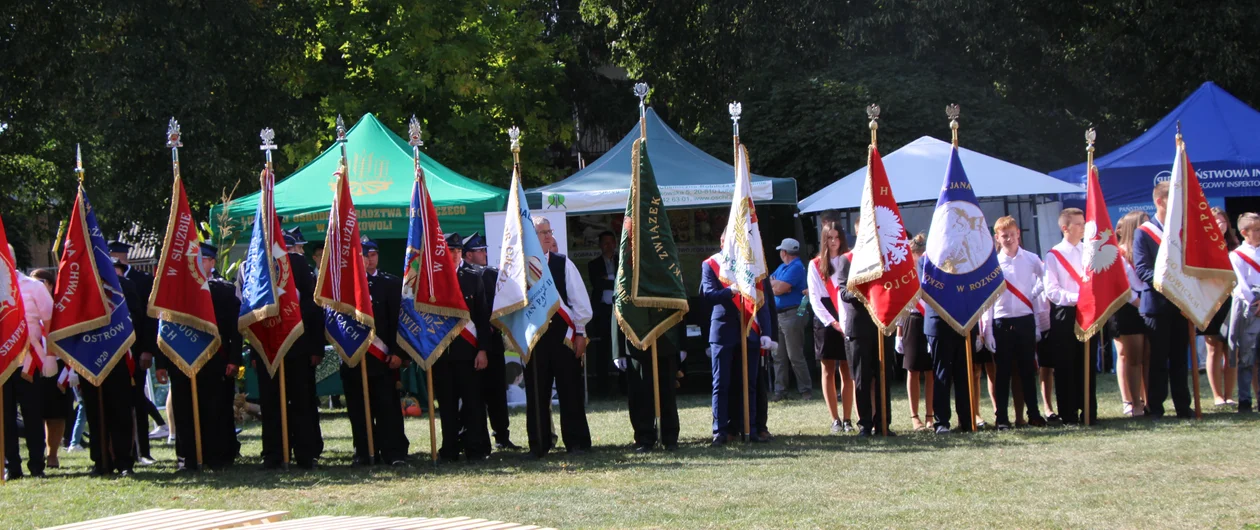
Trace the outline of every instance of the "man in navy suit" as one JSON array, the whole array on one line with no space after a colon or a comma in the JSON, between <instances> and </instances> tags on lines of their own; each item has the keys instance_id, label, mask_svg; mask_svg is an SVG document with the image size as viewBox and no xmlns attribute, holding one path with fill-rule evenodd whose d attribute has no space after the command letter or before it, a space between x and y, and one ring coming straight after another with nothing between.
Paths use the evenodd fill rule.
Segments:
<instances>
[{"instance_id":1,"label":"man in navy suit","mask_svg":"<svg viewBox=\"0 0 1260 530\"><path fill-rule=\"evenodd\" d=\"M712 353L713 390L712 395L713 425L713 447L720 446L726 443L728 434L732 434L728 427L732 419L732 412L738 419L739 430L742 430L742 418L738 418L742 411L730 411L728 405L732 385L740 384L735 375L741 371L740 361L748 364L749 403L756 404L758 361L761 350L770 348L771 318L768 306L764 305L756 312L756 326L751 326L744 339L747 343L747 358L740 360L740 313L734 302L734 292L720 280L717 268L718 255L706 259L702 267L702 273L700 294L705 300L714 304L711 317L710 342ZM755 406L750 406L750 425L758 425ZM755 442L766 441L758 434L749 434L749 440Z\"/></svg>"},{"instance_id":2,"label":"man in navy suit","mask_svg":"<svg viewBox=\"0 0 1260 530\"><path fill-rule=\"evenodd\" d=\"M1144 287L1139 294L1141 298L1139 310L1147 326L1151 350L1147 388L1149 415L1158 418L1164 416L1164 401L1170 389L1177 418L1192 418L1191 398L1187 383L1189 357L1187 353L1190 337L1187 319L1179 309L1154 288L1153 283L1157 253L1163 237L1163 222L1165 218L1170 184L1164 180L1156 185L1152 193L1157 215L1135 232L1133 265L1136 273L1144 283Z\"/></svg>"}]
</instances>

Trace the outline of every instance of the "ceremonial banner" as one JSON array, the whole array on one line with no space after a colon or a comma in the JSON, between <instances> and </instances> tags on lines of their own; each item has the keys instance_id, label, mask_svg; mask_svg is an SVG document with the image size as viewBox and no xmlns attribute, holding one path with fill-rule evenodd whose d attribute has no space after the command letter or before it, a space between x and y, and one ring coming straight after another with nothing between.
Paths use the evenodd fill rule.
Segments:
<instances>
[{"instance_id":1,"label":"ceremonial banner","mask_svg":"<svg viewBox=\"0 0 1260 530\"><path fill-rule=\"evenodd\" d=\"M375 324L363 255L357 216L349 188L346 167L342 164L335 175L336 189L330 211L324 250L321 260L314 300L325 308L325 335L347 366L356 367L375 339Z\"/></svg>"},{"instance_id":2,"label":"ceremonial banner","mask_svg":"<svg viewBox=\"0 0 1260 530\"><path fill-rule=\"evenodd\" d=\"M29 327L26 321L25 311L15 259L10 253L7 236L2 219L0 219L0 385L4 384L12 373L21 366L29 349Z\"/></svg>"},{"instance_id":3,"label":"ceremonial banner","mask_svg":"<svg viewBox=\"0 0 1260 530\"><path fill-rule=\"evenodd\" d=\"M242 303L237 325L264 363L270 375L274 376L284 356L303 331L299 302L286 247L282 235L282 229L274 207L274 174L269 167L261 173L261 193L248 250L240 269L242 292Z\"/></svg>"},{"instance_id":4,"label":"ceremonial banner","mask_svg":"<svg viewBox=\"0 0 1260 530\"><path fill-rule=\"evenodd\" d=\"M534 346L547 330L553 316L561 310L562 302L534 227L520 182L519 166L514 165L506 212L501 259L491 320L496 327L503 332L508 348L521 354L522 363L528 363Z\"/></svg>"},{"instance_id":5,"label":"ceremonial banner","mask_svg":"<svg viewBox=\"0 0 1260 530\"><path fill-rule=\"evenodd\" d=\"M764 303L764 294L762 290L762 281L768 274L756 212L751 193L748 153L743 144L738 144L735 171L735 188L727 225L723 234L722 245L718 258L720 281L730 284L731 291L740 297L739 306L744 315L745 333L755 319L755 314Z\"/></svg>"},{"instance_id":6,"label":"ceremonial banner","mask_svg":"<svg viewBox=\"0 0 1260 530\"><path fill-rule=\"evenodd\" d=\"M158 319L158 347L183 373L192 378L219 348L220 339L207 279L200 267L200 244L195 222L191 214L181 176L175 175L169 220L149 302L148 316Z\"/></svg>"},{"instance_id":7,"label":"ceremonial banner","mask_svg":"<svg viewBox=\"0 0 1260 530\"><path fill-rule=\"evenodd\" d=\"M456 336L466 331L475 341L475 330L470 331L471 323L468 309L458 282L457 269L438 221L436 210L426 185L424 171L417 162L411 200L406 259L404 272L398 343L416 362L427 370L441 355Z\"/></svg>"},{"instance_id":8,"label":"ceremonial banner","mask_svg":"<svg viewBox=\"0 0 1260 530\"><path fill-rule=\"evenodd\" d=\"M57 281L54 293L54 312L47 339L48 346L88 383L98 387L135 341L133 323L103 236L84 188L80 184L69 222L57 274Z\"/></svg>"},{"instance_id":9,"label":"ceremonial banner","mask_svg":"<svg viewBox=\"0 0 1260 530\"><path fill-rule=\"evenodd\" d=\"M910 251L908 238L879 153L875 145L871 145L868 154L868 170L863 192L860 214L847 285L862 301L882 333L891 334L901 316L916 304L920 290L917 268Z\"/></svg>"},{"instance_id":10,"label":"ceremonial banner","mask_svg":"<svg viewBox=\"0 0 1260 530\"><path fill-rule=\"evenodd\" d=\"M688 309L687 297L678 260L678 254L667 213L649 159L646 139L640 138L633 143L631 162L632 174L621 239L614 310L618 324L632 345L641 350L647 350L660 335L682 320Z\"/></svg>"},{"instance_id":11,"label":"ceremonial banner","mask_svg":"<svg viewBox=\"0 0 1260 530\"><path fill-rule=\"evenodd\" d=\"M952 151L943 185L929 229L921 285L923 299L958 333L966 336L981 315L1005 289L1004 277L996 256L994 240L960 160L956 145Z\"/></svg>"},{"instance_id":12,"label":"ceremonial banner","mask_svg":"<svg viewBox=\"0 0 1260 530\"><path fill-rule=\"evenodd\" d=\"M1236 281L1224 239L1217 226L1188 157L1184 142L1178 134L1177 152L1172 171L1163 237L1156 259L1153 285L1156 289L1185 313L1198 329L1204 329L1222 304L1228 299Z\"/></svg>"},{"instance_id":13,"label":"ceremonial banner","mask_svg":"<svg viewBox=\"0 0 1260 530\"><path fill-rule=\"evenodd\" d=\"M1111 221L1100 187L1097 167L1090 165L1087 181L1087 199L1085 215L1086 221L1082 257L1084 272L1081 278L1077 307L1075 333L1083 343L1101 330L1111 316L1131 299L1131 292Z\"/></svg>"}]
</instances>

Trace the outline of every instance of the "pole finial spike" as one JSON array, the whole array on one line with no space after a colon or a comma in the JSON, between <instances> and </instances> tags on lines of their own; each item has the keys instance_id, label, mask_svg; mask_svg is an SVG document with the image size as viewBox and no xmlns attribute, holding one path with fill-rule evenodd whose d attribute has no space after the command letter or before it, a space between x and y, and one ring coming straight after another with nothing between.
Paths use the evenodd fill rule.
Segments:
<instances>
[{"instance_id":1,"label":"pole finial spike","mask_svg":"<svg viewBox=\"0 0 1260 530\"><path fill-rule=\"evenodd\" d=\"M409 144L415 148L418 148L424 145L422 139L422 130L420 122L414 114L413 114L409 121Z\"/></svg>"},{"instance_id":2,"label":"pole finial spike","mask_svg":"<svg viewBox=\"0 0 1260 530\"><path fill-rule=\"evenodd\" d=\"M181 140L181 130L178 121L173 117L171 117L168 123L167 138L167 147L173 149L183 146Z\"/></svg>"},{"instance_id":3,"label":"pole finial spike","mask_svg":"<svg viewBox=\"0 0 1260 530\"><path fill-rule=\"evenodd\" d=\"M521 131L517 126L513 126L508 129L508 134L510 142L510 148L513 153L518 153L520 149L520 143Z\"/></svg>"},{"instance_id":4,"label":"pole finial spike","mask_svg":"<svg viewBox=\"0 0 1260 530\"><path fill-rule=\"evenodd\" d=\"M346 130L345 123L340 113L337 117L335 122L336 126L336 141L343 143L347 142L346 141Z\"/></svg>"},{"instance_id":5,"label":"pole finial spike","mask_svg":"<svg viewBox=\"0 0 1260 530\"><path fill-rule=\"evenodd\" d=\"M947 117L950 121L950 126L952 133L952 145L957 148L958 145L958 133L959 125L958 121L961 115L959 106L956 104L951 104L946 107L946 113Z\"/></svg>"},{"instance_id":6,"label":"pole finial spike","mask_svg":"<svg viewBox=\"0 0 1260 530\"><path fill-rule=\"evenodd\" d=\"M880 114L880 107L875 104L871 104L866 108L866 112L869 119L869 126L871 133L871 145L874 146L877 144L877 137L878 121Z\"/></svg>"},{"instance_id":7,"label":"pole finial spike","mask_svg":"<svg viewBox=\"0 0 1260 530\"><path fill-rule=\"evenodd\" d=\"M77 176L79 182L82 183L84 179L85 175L82 158L81 151L81 145L76 143L76 163L75 172Z\"/></svg>"},{"instance_id":8,"label":"pole finial spike","mask_svg":"<svg viewBox=\"0 0 1260 530\"><path fill-rule=\"evenodd\" d=\"M275 133L272 128L265 128L260 131L260 138L262 142L260 149L266 151L277 149L277 145L274 143Z\"/></svg>"}]
</instances>

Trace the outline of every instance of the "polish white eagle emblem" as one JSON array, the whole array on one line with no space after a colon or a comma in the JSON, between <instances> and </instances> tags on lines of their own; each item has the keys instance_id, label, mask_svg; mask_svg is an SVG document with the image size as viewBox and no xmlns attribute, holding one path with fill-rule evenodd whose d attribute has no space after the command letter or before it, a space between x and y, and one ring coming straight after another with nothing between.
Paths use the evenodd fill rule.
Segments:
<instances>
[{"instance_id":1,"label":"polish white eagle emblem","mask_svg":"<svg viewBox=\"0 0 1260 530\"><path fill-rule=\"evenodd\" d=\"M1096 274L1106 271L1116 262L1118 255L1118 248L1110 242L1112 234L1110 230L1104 230L1099 234L1097 224L1093 221L1088 221L1085 227L1085 244L1083 248L1082 257L1083 264L1087 271ZM1091 277L1086 274L1085 279Z\"/></svg>"},{"instance_id":2,"label":"polish white eagle emblem","mask_svg":"<svg viewBox=\"0 0 1260 530\"><path fill-rule=\"evenodd\" d=\"M875 215L876 229L879 235L880 246L884 257L884 271L890 270L893 265L900 264L910 256L909 245L909 240L905 238L905 232L901 220L895 211L885 206L875 206L874 211Z\"/></svg>"}]
</instances>

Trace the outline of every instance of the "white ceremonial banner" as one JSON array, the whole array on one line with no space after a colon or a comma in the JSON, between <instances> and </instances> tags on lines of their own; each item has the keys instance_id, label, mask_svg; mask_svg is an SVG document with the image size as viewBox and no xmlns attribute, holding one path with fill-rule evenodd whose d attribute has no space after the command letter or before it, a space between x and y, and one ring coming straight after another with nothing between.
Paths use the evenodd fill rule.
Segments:
<instances>
[{"instance_id":1,"label":"white ceremonial banner","mask_svg":"<svg viewBox=\"0 0 1260 530\"><path fill-rule=\"evenodd\" d=\"M497 267L500 260L505 218L505 212L486 212L484 216L486 232L485 237L487 245L487 264ZM562 210L541 211L537 210L531 210L530 215L534 217L542 216L549 220L553 231L553 235L556 241L559 253L568 255L567 238L567 230L566 211Z\"/></svg>"}]
</instances>

